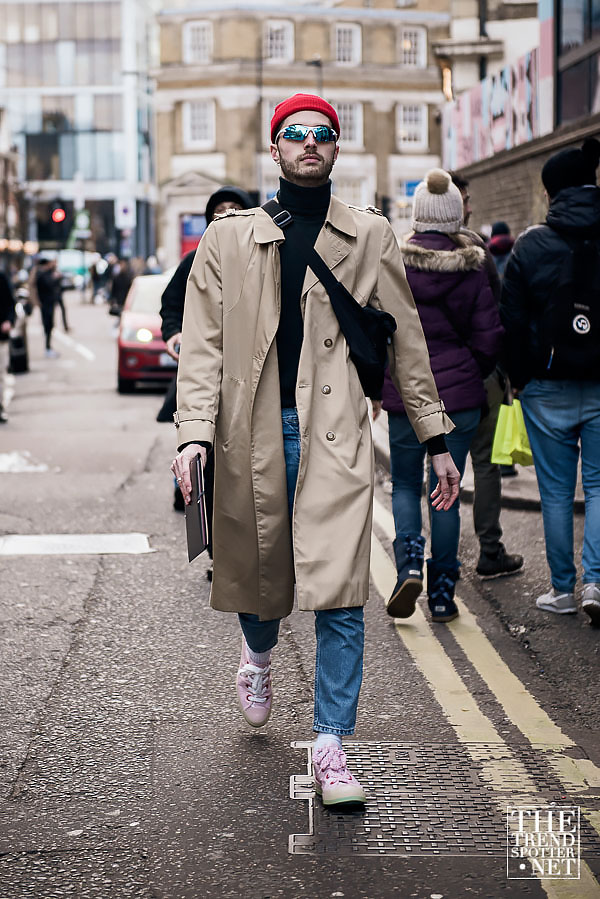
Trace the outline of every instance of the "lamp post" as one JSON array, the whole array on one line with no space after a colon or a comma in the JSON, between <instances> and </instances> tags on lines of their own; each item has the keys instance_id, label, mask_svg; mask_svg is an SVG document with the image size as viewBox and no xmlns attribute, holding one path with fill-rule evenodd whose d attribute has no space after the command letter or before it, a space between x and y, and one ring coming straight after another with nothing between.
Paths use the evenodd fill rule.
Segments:
<instances>
[{"instance_id":1,"label":"lamp post","mask_svg":"<svg viewBox=\"0 0 600 899\"><path fill-rule=\"evenodd\" d=\"M321 57L317 55L313 57L313 59L307 61L307 65L315 67L317 70L317 79L318 93L322 98L324 89L323 80L323 66Z\"/></svg>"}]
</instances>

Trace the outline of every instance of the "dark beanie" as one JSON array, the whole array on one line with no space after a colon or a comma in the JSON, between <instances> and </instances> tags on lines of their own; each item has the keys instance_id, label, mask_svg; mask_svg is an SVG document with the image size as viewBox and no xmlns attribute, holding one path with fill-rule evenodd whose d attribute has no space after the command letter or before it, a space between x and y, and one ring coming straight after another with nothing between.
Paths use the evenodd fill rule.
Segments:
<instances>
[{"instance_id":1,"label":"dark beanie","mask_svg":"<svg viewBox=\"0 0 600 899\"><path fill-rule=\"evenodd\" d=\"M214 210L220 203L228 201L238 203L242 209L250 209L255 205L246 191L231 185L227 185L220 188L208 198L205 215L207 225L211 223L214 217Z\"/></svg>"},{"instance_id":2,"label":"dark beanie","mask_svg":"<svg viewBox=\"0 0 600 899\"><path fill-rule=\"evenodd\" d=\"M499 235L509 235L510 231L509 227L506 222L502 221L498 221L492 224L491 235L493 237Z\"/></svg>"},{"instance_id":3,"label":"dark beanie","mask_svg":"<svg viewBox=\"0 0 600 899\"><path fill-rule=\"evenodd\" d=\"M543 184L551 198L565 188L587 185L596 185L596 173L600 160L600 141L589 137L584 142L581 148L570 148L560 151L549 158L543 167L541 175Z\"/></svg>"}]
</instances>

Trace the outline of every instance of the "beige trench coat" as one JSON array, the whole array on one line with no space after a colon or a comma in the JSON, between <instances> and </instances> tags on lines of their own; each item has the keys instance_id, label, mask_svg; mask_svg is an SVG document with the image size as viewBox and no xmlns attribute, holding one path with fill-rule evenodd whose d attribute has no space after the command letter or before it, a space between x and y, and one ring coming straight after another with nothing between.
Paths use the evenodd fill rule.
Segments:
<instances>
[{"instance_id":1,"label":"beige trench coat","mask_svg":"<svg viewBox=\"0 0 600 899\"><path fill-rule=\"evenodd\" d=\"M326 292L309 268L306 273L302 295L304 338L300 357L296 393L301 440L301 454L291 533L289 523L281 417L276 337L280 310L280 263L278 244L285 236L261 208L219 217L207 230L196 254L187 285L178 380L177 444L206 440L215 445L214 564L211 605L218 610L258 614L262 620L284 617L292 611L295 576L299 609L316 610L363 605L368 599L374 463L367 403ZM452 429L431 376L427 349L394 234L385 218L373 212L352 208L333 197L315 248L356 299L392 313L398 324L390 360L392 373L419 441Z\"/></svg>"}]
</instances>

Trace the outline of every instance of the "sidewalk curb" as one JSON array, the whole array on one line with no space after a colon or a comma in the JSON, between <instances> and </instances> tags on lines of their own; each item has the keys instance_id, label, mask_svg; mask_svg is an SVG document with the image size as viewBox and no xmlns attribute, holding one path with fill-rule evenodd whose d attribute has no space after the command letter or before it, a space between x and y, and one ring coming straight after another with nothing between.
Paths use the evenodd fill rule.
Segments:
<instances>
[{"instance_id":1,"label":"sidewalk curb","mask_svg":"<svg viewBox=\"0 0 600 899\"><path fill-rule=\"evenodd\" d=\"M379 427L376 423L373 432L373 439L375 462L386 470L389 475L391 470L389 445L386 435L386 431L383 426ZM503 494L502 499L502 508L525 511L541 511L541 504L539 498L507 496ZM472 486L462 486L460 496L461 502L473 503L474 490ZM585 508L585 502L581 499L574 499L574 514L584 514Z\"/></svg>"}]
</instances>

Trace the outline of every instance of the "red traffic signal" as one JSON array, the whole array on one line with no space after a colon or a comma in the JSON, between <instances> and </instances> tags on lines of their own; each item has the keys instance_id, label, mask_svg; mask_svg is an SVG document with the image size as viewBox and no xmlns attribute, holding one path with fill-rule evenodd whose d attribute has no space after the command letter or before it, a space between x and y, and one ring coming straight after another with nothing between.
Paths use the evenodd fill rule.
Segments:
<instances>
[{"instance_id":1,"label":"red traffic signal","mask_svg":"<svg viewBox=\"0 0 600 899\"><path fill-rule=\"evenodd\" d=\"M66 217L66 213L64 209L65 208L57 207L53 209L51 215L52 221L57 224L62 223Z\"/></svg>"}]
</instances>

